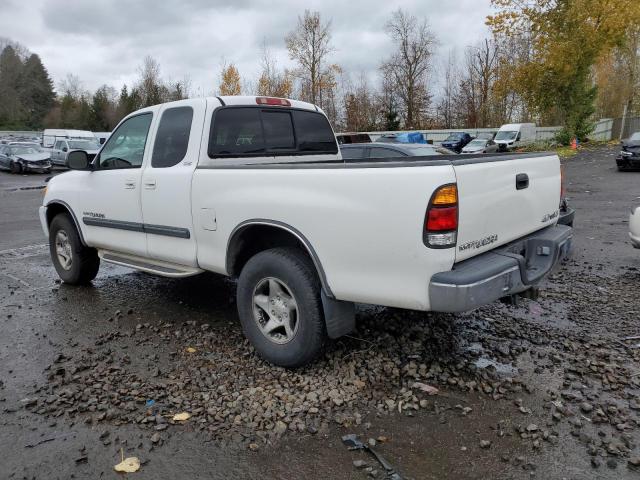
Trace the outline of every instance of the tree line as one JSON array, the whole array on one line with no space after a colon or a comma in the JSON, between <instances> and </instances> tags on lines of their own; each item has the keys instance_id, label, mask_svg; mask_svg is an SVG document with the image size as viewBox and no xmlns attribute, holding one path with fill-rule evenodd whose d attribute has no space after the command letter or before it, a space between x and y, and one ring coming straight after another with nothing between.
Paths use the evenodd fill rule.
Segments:
<instances>
[{"instance_id":1,"label":"tree line","mask_svg":"<svg viewBox=\"0 0 640 480\"><path fill-rule=\"evenodd\" d=\"M450 49L442 64L435 63L435 51L442 46L426 20L402 10L395 11L383 26L394 51L379 62L377 79L350 71L332 60L336 48L333 42L331 21L323 19L318 12L306 11L298 19L296 27L283 37L293 68L280 68L267 46L263 44L258 79L244 79L233 62L223 64L212 93L223 95L254 94L302 99L318 105L325 111L337 130L358 131L437 128L471 128L492 127L509 122L532 121L542 125L564 125L560 140L588 137L596 118L622 116L623 111L638 112L640 96L640 3L636 0L491 0L495 13L486 18L491 34L460 52ZM0 129L53 127L90 129L96 131L110 131L124 115L145 106L190 97L189 78L174 83L161 78L159 64L150 56L144 60L135 83L118 91L106 84L92 93L83 89L80 80L71 74L54 89L50 78L39 57L13 42L0 42Z\"/></svg>"}]
</instances>

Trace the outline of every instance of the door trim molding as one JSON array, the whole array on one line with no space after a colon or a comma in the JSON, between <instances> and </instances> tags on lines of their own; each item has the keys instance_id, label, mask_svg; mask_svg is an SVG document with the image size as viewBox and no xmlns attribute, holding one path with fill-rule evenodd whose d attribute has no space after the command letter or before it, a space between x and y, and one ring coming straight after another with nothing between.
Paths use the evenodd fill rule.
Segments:
<instances>
[{"instance_id":1,"label":"door trim molding","mask_svg":"<svg viewBox=\"0 0 640 480\"><path fill-rule=\"evenodd\" d=\"M186 228L141 223L98 218L88 217L83 217L82 220L85 225L124 230L179 238L188 239L190 238L190 231Z\"/></svg>"}]
</instances>

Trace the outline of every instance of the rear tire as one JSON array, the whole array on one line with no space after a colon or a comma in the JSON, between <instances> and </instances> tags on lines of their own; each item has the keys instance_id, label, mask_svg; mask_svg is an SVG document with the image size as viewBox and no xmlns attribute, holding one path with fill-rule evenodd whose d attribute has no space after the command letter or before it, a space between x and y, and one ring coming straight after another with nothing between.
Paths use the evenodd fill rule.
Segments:
<instances>
[{"instance_id":1,"label":"rear tire","mask_svg":"<svg viewBox=\"0 0 640 480\"><path fill-rule=\"evenodd\" d=\"M66 283L74 285L87 284L96 277L100 264L100 260L95 249L84 246L81 241L77 229L68 214L62 213L55 216L49 227L49 239L50 253L55 269L62 280Z\"/></svg>"},{"instance_id":2,"label":"rear tire","mask_svg":"<svg viewBox=\"0 0 640 480\"><path fill-rule=\"evenodd\" d=\"M238 278L237 299L239 316L245 335L262 358L276 365L289 368L300 367L313 361L320 353L327 337L320 295L321 287L314 265L305 253L295 248L275 248L258 253L247 262Z\"/></svg>"}]
</instances>

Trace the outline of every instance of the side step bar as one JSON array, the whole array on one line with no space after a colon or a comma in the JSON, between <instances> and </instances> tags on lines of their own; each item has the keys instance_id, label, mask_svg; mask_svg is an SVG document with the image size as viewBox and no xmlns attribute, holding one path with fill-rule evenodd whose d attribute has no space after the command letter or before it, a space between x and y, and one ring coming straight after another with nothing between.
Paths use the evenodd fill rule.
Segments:
<instances>
[{"instance_id":1,"label":"side step bar","mask_svg":"<svg viewBox=\"0 0 640 480\"><path fill-rule=\"evenodd\" d=\"M181 278L196 275L204 271L198 268L175 264L138 256L113 252L105 250L98 250L98 254L101 259L107 262L143 271L161 276L175 278Z\"/></svg>"}]
</instances>

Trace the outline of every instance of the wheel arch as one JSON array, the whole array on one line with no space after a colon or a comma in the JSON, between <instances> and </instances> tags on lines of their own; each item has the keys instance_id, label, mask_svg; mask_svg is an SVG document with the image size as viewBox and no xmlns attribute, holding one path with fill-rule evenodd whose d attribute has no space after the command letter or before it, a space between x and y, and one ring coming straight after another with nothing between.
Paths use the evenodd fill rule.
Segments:
<instances>
[{"instance_id":1,"label":"wheel arch","mask_svg":"<svg viewBox=\"0 0 640 480\"><path fill-rule=\"evenodd\" d=\"M237 276L246 262L255 254L267 249L284 246L298 246L311 258L321 283L324 294L329 298L335 298L328 284L325 272L315 250L307 238L297 229L283 222L265 219L251 219L238 224L231 233L227 244L226 261L226 272L232 276Z\"/></svg>"},{"instance_id":2,"label":"wheel arch","mask_svg":"<svg viewBox=\"0 0 640 480\"><path fill-rule=\"evenodd\" d=\"M46 215L47 227L49 227L54 217L60 213L64 213L68 214L71 218L77 230L79 237L81 241L82 245L87 246L87 245L83 236L83 233L79 223L73 211L69 205L65 201L55 199L48 202L46 206Z\"/></svg>"}]
</instances>

